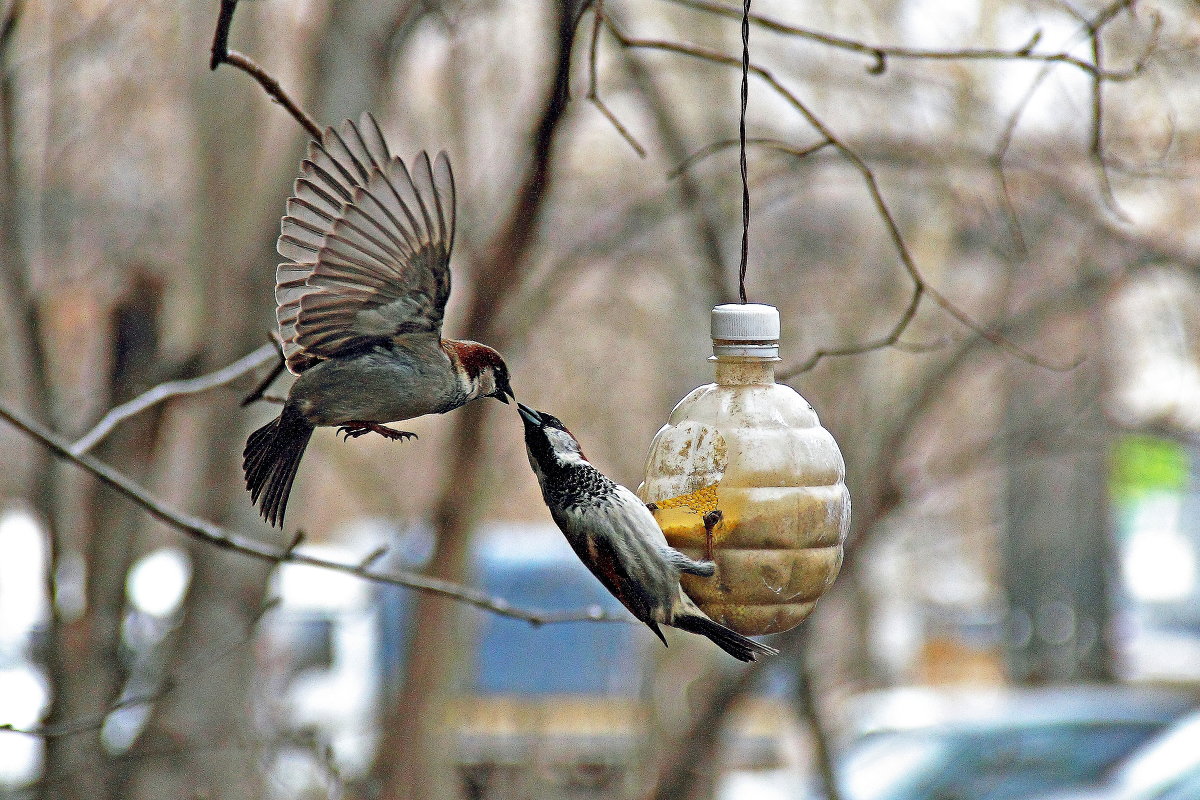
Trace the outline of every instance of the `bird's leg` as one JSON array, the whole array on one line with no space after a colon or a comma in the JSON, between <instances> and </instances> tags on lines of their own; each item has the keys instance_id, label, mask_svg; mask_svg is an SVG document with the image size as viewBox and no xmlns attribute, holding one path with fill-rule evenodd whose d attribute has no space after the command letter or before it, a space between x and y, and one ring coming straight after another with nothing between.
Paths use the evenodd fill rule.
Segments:
<instances>
[{"instance_id":1,"label":"bird's leg","mask_svg":"<svg viewBox=\"0 0 1200 800\"><path fill-rule=\"evenodd\" d=\"M396 430L374 422L364 421L352 421L338 427L338 432L344 435L346 442L351 438L357 438L371 432L374 432L390 440L404 440L409 438L416 439L418 434L410 432Z\"/></svg>"},{"instance_id":2,"label":"bird's leg","mask_svg":"<svg viewBox=\"0 0 1200 800\"><path fill-rule=\"evenodd\" d=\"M722 512L718 509L714 509L704 515L703 520L705 531L705 558L710 562L714 560L713 547L713 532L716 525L720 523L723 518Z\"/></svg>"}]
</instances>

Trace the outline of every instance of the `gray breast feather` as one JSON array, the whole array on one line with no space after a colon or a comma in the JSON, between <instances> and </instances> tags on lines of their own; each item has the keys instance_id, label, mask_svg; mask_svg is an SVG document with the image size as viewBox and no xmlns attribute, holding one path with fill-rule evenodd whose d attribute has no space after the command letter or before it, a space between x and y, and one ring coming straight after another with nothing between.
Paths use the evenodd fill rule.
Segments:
<instances>
[{"instance_id":1,"label":"gray breast feather","mask_svg":"<svg viewBox=\"0 0 1200 800\"><path fill-rule=\"evenodd\" d=\"M616 499L615 504L628 525L635 527L643 537L658 547L664 549L670 549L666 538L650 510L645 505L632 491L625 487L618 485L616 489Z\"/></svg>"},{"instance_id":2,"label":"gray breast feather","mask_svg":"<svg viewBox=\"0 0 1200 800\"><path fill-rule=\"evenodd\" d=\"M621 554L621 559L628 573L654 595L668 604L679 590L679 571L665 538L650 512L630 490L619 486L616 501L603 507L593 506L577 507L567 511L568 525L581 536L585 530L610 542L614 550Z\"/></svg>"}]
</instances>

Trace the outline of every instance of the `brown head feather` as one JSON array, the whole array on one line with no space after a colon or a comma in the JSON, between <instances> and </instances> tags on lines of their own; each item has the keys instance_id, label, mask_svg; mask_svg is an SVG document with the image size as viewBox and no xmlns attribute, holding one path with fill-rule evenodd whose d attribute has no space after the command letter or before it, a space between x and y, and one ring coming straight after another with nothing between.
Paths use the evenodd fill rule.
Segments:
<instances>
[{"instance_id":1,"label":"brown head feather","mask_svg":"<svg viewBox=\"0 0 1200 800\"><path fill-rule=\"evenodd\" d=\"M485 367L504 367L504 361L498 352L491 347L471 341L443 340L442 345L451 359L461 365L466 374L473 379L479 375Z\"/></svg>"},{"instance_id":2,"label":"brown head feather","mask_svg":"<svg viewBox=\"0 0 1200 800\"><path fill-rule=\"evenodd\" d=\"M497 390L495 396L507 402L505 398L513 396L509 384L509 377L507 367L501 355L493 348L473 341L453 340L442 340L442 346L452 362L460 366L467 377L474 381L487 369L491 369Z\"/></svg>"}]
</instances>

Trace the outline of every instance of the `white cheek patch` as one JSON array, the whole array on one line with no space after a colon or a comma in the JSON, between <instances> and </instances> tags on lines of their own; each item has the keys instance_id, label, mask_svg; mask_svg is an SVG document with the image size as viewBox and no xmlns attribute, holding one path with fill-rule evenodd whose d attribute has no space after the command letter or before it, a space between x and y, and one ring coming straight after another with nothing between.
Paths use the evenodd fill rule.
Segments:
<instances>
[{"instance_id":1,"label":"white cheek patch","mask_svg":"<svg viewBox=\"0 0 1200 800\"><path fill-rule=\"evenodd\" d=\"M547 427L546 434L551 445L555 452L564 458L578 458L580 454L579 446L572 436L564 431Z\"/></svg>"}]
</instances>

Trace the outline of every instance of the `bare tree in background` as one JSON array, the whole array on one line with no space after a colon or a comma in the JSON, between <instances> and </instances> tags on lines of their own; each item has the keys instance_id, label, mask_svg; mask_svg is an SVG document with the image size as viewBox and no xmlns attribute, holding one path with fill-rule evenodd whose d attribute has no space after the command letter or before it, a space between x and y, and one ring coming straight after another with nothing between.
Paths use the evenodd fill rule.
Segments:
<instances>
[{"instance_id":1,"label":"bare tree in background","mask_svg":"<svg viewBox=\"0 0 1200 800\"><path fill-rule=\"evenodd\" d=\"M1191 5L1168 2L1033 8L996 0L940 15L909 1L860 9L756 5L752 25L750 157L753 203L749 297L781 306L791 377L836 434L846 454L857 517L845 575L802 635L827 643L817 659L794 632L784 639L806 715L820 717L823 686L874 686L886 680L867 648L870 601L864 565L891 520L920 511L927 494L948 491L965 538L994 554L1039 539L1050 524L1063 541L1091 542L1087 570L1065 548L1037 562L1045 572L993 570L997 589L1038 577L1035 599L1063 580L1090 586L1109 563L1103 520L1071 514L1072 530L1051 518L1044 490L1063 469L1087 483L1069 490L1079 509L1095 509L1104 435L1076 422L1103 418L1105 340L1095 322L1105 301L1150 265L1195 275L1200 264L1179 224L1192 205L1196 56L1182 47L1199 23ZM706 308L734 297L739 229L734 142L740 8L706 0L464 5L397 2L243 4L231 38L323 125L375 108L405 148L448 146L465 186L451 326L499 346L515 369L518 395L569 419L601 467L635 485L645 444L676 398L708 376L703 354ZM206 70L217 7L114 3L7 4L0 81L0 236L4 289L3 403L76 440L110 408L161 382L209 375L262 345L272 324L273 240L306 134L240 70ZM200 521L148 515L112 483L97 483L29 441L3 434L20 467L3 478L4 495L34 514L50 542L45 668L53 700L40 728L24 732L46 742L40 798L271 797L265 766L274 735L257 720L255 636L274 566L303 551L258 523L239 482L238 452L256 417L233 412L249 377L202 394L177 395L121 422L91 453ZM469 553L480 520L540 517L514 424L475 404L435 424L407 449L316 444L327 463L366 452L353 475L328 466L303 485L306 534L315 538L364 509L431 521L437 540L427 577L412 617L405 680L381 708L376 756L366 776L341 790L363 798L457 798L457 705L469 690L473 640L467 603L504 613L503 600L472 595ZM647 748L644 790L662 798L710 796L718 731L757 673L704 670L689 714ZM125 655L126 581L136 559L183 533L192 577L178 618L144 665ZM1012 664L1018 681L1113 674L1103 615L1074 630L1059 674ZM149 712L132 744L104 739L104 719L127 706ZM1087 461L1030 470L1030 446ZM1045 422L1080 438L1063 443L1036 429ZM833 623L848 618L862 626L848 635ZM369 563L345 569L377 580Z\"/></svg>"}]
</instances>

